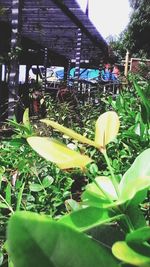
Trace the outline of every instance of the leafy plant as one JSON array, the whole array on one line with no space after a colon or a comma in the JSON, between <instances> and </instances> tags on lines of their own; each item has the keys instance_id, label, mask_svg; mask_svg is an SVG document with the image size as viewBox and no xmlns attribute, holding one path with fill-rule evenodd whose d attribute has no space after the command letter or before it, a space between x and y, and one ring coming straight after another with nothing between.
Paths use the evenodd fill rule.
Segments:
<instances>
[{"instance_id":1,"label":"leafy plant","mask_svg":"<svg viewBox=\"0 0 150 267\"><path fill-rule=\"evenodd\" d=\"M35 134L35 130L30 124L27 111L24 115L23 125L11 120L10 123L13 128L14 134L10 139L3 139L0 144L0 246L2 249L0 256L1 261L6 262L5 250L3 246L5 242L5 235L7 222L11 215L16 211L23 210L37 212L46 214L51 217L60 215L66 211L65 202L68 198L71 198L71 188L73 181L69 172L63 172L54 164L48 163L35 152L30 147L26 141L25 137L31 136Z\"/></svg>"},{"instance_id":2,"label":"leafy plant","mask_svg":"<svg viewBox=\"0 0 150 267\"><path fill-rule=\"evenodd\" d=\"M146 225L146 221L141 211L139 206L146 196L147 191L150 185L150 165L149 160L150 152L150 148L143 151L135 160L127 172L122 177L120 182L116 177L109 158L107 154L107 144L115 138L119 129L119 118L115 112L110 111L101 115L96 122L95 129L95 139L91 140L55 122L47 120L42 120L43 122L73 138L90 146L92 145L102 153L109 169L109 176L97 176L98 171L95 164L89 165L92 160L76 151L72 151L65 146L53 140L42 137L33 136L27 138L28 143L43 157L56 163L62 169L66 168L79 167L90 177L91 181L86 187L81 197L82 201L75 208L75 210L61 217L56 221L34 214L21 212L14 214L10 220L8 227L8 250L11 258L16 267L23 267L36 265L41 267L41 259L44 266L66 266L70 267L89 266L119 266L120 263L112 255L105 242L101 243L101 238L94 237L97 241L93 240L83 232L91 231L91 236L94 228L107 223L117 222L120 229L125 235L125 241L114 243L112 250L113 254L120 260L122 265L125 262L137 266L149 266L150 260L146 253L149 253L149 243L145 247L145 242L149 240L150 230ZM35 257L30 257L31 246L34 253ZM144 232L144 239L138 237ZM72 259L69 258L68 253L72 255ZM39 148L39 141L43 144ZM140 247L142 251L136 251ZM23 232L27 233L20 237ZM40 242L45 239L47 242ZM78 155L80 160L76 160ZM87 248L92 248L87 252ZM47 239L48 234L50 238Z\"/></svg>"}]
</instances>

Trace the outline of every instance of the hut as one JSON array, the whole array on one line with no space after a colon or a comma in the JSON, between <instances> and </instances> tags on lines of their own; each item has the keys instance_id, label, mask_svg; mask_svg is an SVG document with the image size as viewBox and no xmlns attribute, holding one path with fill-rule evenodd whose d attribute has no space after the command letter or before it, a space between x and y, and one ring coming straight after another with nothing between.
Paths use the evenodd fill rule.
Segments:
<instances>
[{"instance_id":1,"label":"hut","mask_svg":"<svg viewBox=\"0 0 150 267\"><path fill-rule=\"evenodd\" d=\"M80 65L85 66L98 68L100 61L104 61L108 56L108 47L106 42L89 19L87 15L83 12L75 0L0 0L0 37L1 41L0 46L0 58L1 62L5 63L5 73L3 79L8 82L8 117L12 117L15 112L15 101L18 101L18 87L19 65L23 64L26 65L26 83L28 80L28 71L32 64L48 66L63 66L65 69L65 78L67 78L67 70L72 62L76 67L76 76L78 76ZM1 83L0 94L4 96L4 86L2 84L2 71L1 74ZM43 79L43 89L45 85Z\"/></svg>"}]
</instances>

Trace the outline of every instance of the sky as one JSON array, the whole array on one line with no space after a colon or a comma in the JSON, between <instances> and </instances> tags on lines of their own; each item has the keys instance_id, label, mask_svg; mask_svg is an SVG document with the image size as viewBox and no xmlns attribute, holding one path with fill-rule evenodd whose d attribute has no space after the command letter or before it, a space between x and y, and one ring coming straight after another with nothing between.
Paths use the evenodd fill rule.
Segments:
<instances>
[{"instance_id":1,"label":"sky","mask_svg":"<svg viewBox=\"0 0 150 267\"><path fill-rule=\"evenodd\" d=\"M118 36L126 27L129 22L129 16L131 13L131 9L129 5L129 0L89 0L89 17L92 22L100 33L104 38L108 37L110 35L114 36L116 35ZM85 11L87 0L76 0L81 7L83 11Z\"/></svg>"}]
</instances>

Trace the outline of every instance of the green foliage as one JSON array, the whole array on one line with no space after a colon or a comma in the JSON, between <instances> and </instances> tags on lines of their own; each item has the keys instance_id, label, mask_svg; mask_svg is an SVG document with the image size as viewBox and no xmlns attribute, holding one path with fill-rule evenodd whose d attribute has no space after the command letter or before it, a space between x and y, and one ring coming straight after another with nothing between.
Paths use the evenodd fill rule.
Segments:
<instances>
[{"instance_id":1,"label":"green foliage","mask_svg":"<svg viewBox=\"0 0 150 267\"><path fill-rule=\"evenodd\" d=\"M148 34L150 30L150 22L149 18L150 8L149 2L146 0L142 0L140 1L133 1L133 6L135 9L131 16L129 25L128 26L125 32L124 37L124 42L125 46L129 49L130 53L135 56L135 55L139 57L144 56L148 57L148 59L150 55L150 51L149 47L150 43L149 39Z\"/></svg>"},{"instance_id":2,"label":"green foliage","mask_svg":"<svg viewBox=\"0 0 150 267\"><path fill-rule=\"evenodd\" d=\"M82 266L89 267L93 266L97 267L100 266L104 267L108 266L115 267L117 266L117 261L113 257L109 248L104 247L84 234L70 228L63 224L51 220L47 217L34 214L27 212L23 212L21 213L17 213L11 217L9 224L7 233L8 239L8 250L15 267L39 266L50 267L55 267L53 266L62 267L84 267Z\"/></svg>"},{"instance_id":3,"label":"green foliage","mask_svg":"<svg viewBox=\"0 0 150 267\"><path fill-rule=\"evenodd\" d=\"M107 223L117 222L122 230L126 235L125 241L119 241L114 244L112 250L113 254L120 260L124 262L139 266L148 266L149 258L143 254L148 247L142 244L142 252L138 253L136 249L142 241L136 232L146 225L146 221L140 214L138 218L138 223L136 222L137 214L141 212L138 206L145 197L145 193L148 189L150 185L150 167L149 163L150 149L144 150L135 160L132 165L119 182L114 172L107 154L106 146L116 135L118 131L119 125L117 114L113 112L107 112L99 117L96 123L96 139L90 144L100 143L100 146L95 145L103 155L109 170L110 176L106 177L97 176L98 170L95 165L85 171L91 179L92 183L87 185L84 192L81 197L82 201L75 211L63 216L56 222L50 222L47 218L47 224L43 218L36 215L17 213L11 218L8 230L8 250L13 261L16 266L26 266L26 260L21 257L17 257L21 254L20 247L24 251L24 246L30 239L36 255L38 253L42 258L45 265L56 266L63 266L64 262L64 254L66 260L66 248L63 252L65 242L67 242L67 247L71 247L70 238L75 250L76 255L80 247L76 240L82 244L82 242L78 236L79 232L86 231ZM37 247L39 240L43 239L49 229L50 240L56 242L59 231L64 239L57 246L61 247L61 251L55 259L54 248L49 241L41 247L41 245ZM89 145L89 140L62 126L51 121L45 121L49 124L70 137L76 139L80 142L85 142ZM67 261L68 266L78 266L83 265L88 266L93 263L96 267L98 262L91 262L91 254L87 255L88 260L84 263L84 250L78 264L75 260L71 263ZM105 244L101 245L97 244L99 251L94 247L95 257L102 266L107 262L101 262L101 258L97 258L103 254L103 249L105 249ZM13 240L14 227L18 222L17 232L20 226L20 231L26 228L29 235L21 238L19 233L15 235L20 237ZM49 153L51 161L51 154L55 153L55 146L48 151L47 148L50 144L46 143L46 149L43 142L43 151L42 156L46 158ZM44 184L42 183L30 186L30 190L39 192L45 189ZM63 146L58 148L66 158L68 154L67 150ZM27 139L32 141L28 143L36 150L37 144L33 146L34 136ZM107 260L111 262L111 266L113 266L115 259L108 256ZM61 154L57 154L57 157L53 157L54 163L58 161ZM149 236L149 232L145 232L144 242ZM30 218L22 225L23 219L27 216ZM112 117L114 120L114 125L115 131L112 131ZM67 236L63 236L63 232L68 233L69 244L67 240ZM70 162L68 159L65 166L70 168ZM92 246L93 240L89 240L89 246ZM44 255L40 255L40 250L44 251ZM77 230L77 232L72 232L71 228ZM133 216L130 211L134 208ZM35 264L32 258L31 265ZM33 225L35 215L35 223L36 227ZM14 244L18 245L14 250ZM53 257L54 261L48 261ZM35 236L33 230L34 226L35 228ZM7 202L11 203L8 197ZM32 232L32 239L29 233ZM37 243L33 243L35 239ZM101 141L98 142L98 137ZM45 253L47 257L45 259Z\"/></svg>"},{"instance_id":4,"label":"green foliage","mask_svg":"<svg viewBox=\"0 0 150 267\"><path fill-rule=\"evenodd\" d=\"M150 26L150 22L149 18L150 8L149 1L145 0L129 0L130 4L133 9L133 10L130 16L130 20L129 23L126 28L120 35L118 39L115 39L115 37L109 38L109 44L120 62L122 58L124 59L127 49L130 53L131 57L149 58L150 56L150 42L149 38Z\"/></svg>"},{"instance_id":5,"label":"green foliage","mask_svg":"<svg viewBox=\"0 0 150 267\"><path fill-rule=\"evenodd\" d=\"M31 150L26 142L22 137L31 138L28 132L17 132L18 137L8 142L3 142L0 153L1 168L0 173L0 182L3 194L0 201L2 213L8 210L10 215L16 210L28 210L49 215L45 217L26 212L17 212L11 217L7 231L9 256L15 266L56 266L78 266L128 266L149 266L149 260L146 254L148 250L144 243L149 241L149 230L146 219L140 208L146 196L150 183L150 168L148 159L150 155L149 142L149 125L141 116L141 106L145 104L141 90L146 98L146 86L139 89L139 82L137 91L133 87L129 91L124 90L116 99L111 96L101 97L102 111L116 109L121 122L120 133L107 147L107 153L100 154L99 150L94 147L80 144L81 141L87 139L94 140L95 130L95 122L99 114L99 107L94 107L92 113L92 106L87 104L83 107L78 107L83 119L82 130L78 121L67 122L67 111L62 123L67 127L71 122L72 128L81 135L78 141L73 139L77 135L66 136L71 131L62 127L51 128L46 132L62 141L67 145L74 145L74 149L83 155L88 154L95 162L82 169L85 180L90 182L80 191L79 203L71 198L72 172L61 172L54 164L48 163ZM11 182L12 170L17 171L17 179L14 186ZM83 177L77 168L74 172L75 179ZM66 202L67 214L63 215L65 209L62 203L68 198ZM28 127L28 120L24 119L24 124ZM99 131L104 140L104 131ZM55 114L48 117L54 120ZM63 129L63 135L57 131ZM57 217L52 221L51 216ZM59 119L59 110L56 114ZM110 253L113 245L112 251L114 256ZM105 129L110 131L109 127ZM43 131L42 127L39 132Z\"/></svg>"},{"instance_id":6,"label":"green foliage","mask_svg":"<svg viewBox=\"0 0 150 267\"><path fill-rule=\"evenodd\" d=\"M8 199L10 203L10 195L12 199L13 197L12 208L14 211L17 205L18 199L22 194L22 199L20 205L20 209L26 209L28 210L45 212L49 214L54 215L58 210L60 206L65 208L64 204L64 200L70 195L70 191L72 180L69 173L63 173L57 168L53 165L40 158L28 145L23 139L13 139L8 142L2 142L0 149L1 178L1 192L3 197L7 196L7 201Z\"/></svg>"},{"instance_id":7,"label":"green foliage","mask_svg":"<svg viewBox=\"0 0 150 267\"><path fill-rule=\"evenodd\" d=\"M93 245L93 240L89 239L84 235L82 241L82 234L78 232L91 229L96 226L113 221L117 221L126 233L132 231L132 233L127 235L125 241L119 241L113 245L113 252L116 257L125 262L138 266L148 266L149 262L149 257L145 256L145 254L149 248L149 245L145 246L144 242L148 240L150 235L150 231L149 228L140 228L134 232L134 226L132 223L132 214L128 213L127 206L135 199L138 204L142 197L137 198L138 193L147 188L150 184L150 167L145 161L150 156L150 148L141 154L135 161L129 170L125 175L119 186L120 190L118 200L113 201L109 194L108 203L100 208L94 207L92 202L88 203L89 207L86 207L84 200L78 211L71 212L71 213L60 218L58 222L52 221L49 218L43 217L29 213L17 213L11 218L8 229L8 251L15 266L26 266L26 261L29 265L38 264L43 261L45 266L63 266L65 260L69 266L81 266L84 262L85 266L89 266L88 263L102 266L109 262L112 266L117 263L107 251L104 244L102 245L95 243L94 251L95 257L91 256L91 252ZM67 250L72 248L73 245L73 251L69 250L69 255L72 253L77 256L78 250L82 251L79 262L74 259L72 263L67 260ZM85 249L87 241L90 248L91 246L90 254L85 253L80 246ZM54 246L57 241L57 253L55 259ZM37 257L31 257L29 251L31 251L30 246L32 246L32 252ZM101 258L106 252L107 258L103 262ZM131 184L135 178L136 189ZM103 187L102 191L107 199L107 194ZM142 252L137 252L138 247L142 247ZM127 230L123 227L123 223L127 225ZM50 235L50 239L45 239L46 235ZM96 184L101 190L101 184ZM27 249L22 249L28 244ZM101 199L101 191L98 198ZM47 242L41 242L41 240L47 240ZM142 231L143 237L139 236ZM129 191L125 189L129 187ZM71 228L75 229L77 230L71 230ZM24 232L23 236L20 234ZM86 262L84 258L88 259Z\"/></svg>"},{"instance_id":8,"label":"green foliage","mask_svg":"<svg viewBox=\"0 0 150 267\"><path fill-rule=\"evenodd\" d=\"M115 256L120 259L129 263L133 264L137 266L143 266L148 267L150 264L150 257L149 259L150 251L150 245L148 241L149 241L150 237L150 231L149 227L142 227L144 228L139 228L139 229L126 235L126 237L125 241L119 242L117 242L113 245L112 250Z\"/></svg>"}]
</instances>

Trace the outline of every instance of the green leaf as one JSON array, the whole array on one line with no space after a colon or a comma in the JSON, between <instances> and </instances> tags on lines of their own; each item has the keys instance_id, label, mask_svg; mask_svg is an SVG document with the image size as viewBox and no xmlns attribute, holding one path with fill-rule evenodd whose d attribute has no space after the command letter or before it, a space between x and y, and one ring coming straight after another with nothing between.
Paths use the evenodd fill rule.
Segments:
<instances>
[{"instance_id":1,"label":"green leaf","mask_svg":"<svg viewBox=\"0 0 150 267\"><path fill-rule=\"evenodd\" d=\"M30 183L29 189L30 187L30 191L35 192L39 192L43 190L43 186L41 184L33 183L31 185Z\"/></svg>"},{"instance_id":2,"label":"green leaf","mask_svg":"<svg viewBox=\"0 0 150 267\"><path fill-rule=\"evenodd\" d=\"M3 175L5 172L5 167L4 166L0 166L0 188L1 190L2 178L3 180Z\"/></svg>"},{"instance_id":3,"label":"green leaf","mask_svg":"<svg viewBox=\"0 0 150 267\"><path fill-rule=\"evenodd\" d=\"M139 229L138 229L135 231L127 235L126 241L130 244L132 242L144 242L149 240L150 238L150 227L144 227Z\"/></svg>"},{"instance_id":4,"label":"green leaf","mask_svg":"<svg viewBox=\"0 0 150 267\"><path fill-rule=\"evenodd\" d=\"M141 117L143 121L144 124L145 122L145 124L149 121L149 117L150 117L147 113L147 111L146 107L142 104L141 105Z\"/></svg>"},{"instance_id":5,"label":"green leaf","mask_svg":"<svg viewBox=\"0 0 150 267\"><path fill-rule=\"evenodd\" d=\"M98 176L95 178L95 182L93 182L87 185L85 190L82 195L82 199L84 203L86 205L98 207L103 206L104 203L110 203L109 199L113 200L117 199L117 196L113 185L110 178L103 176ZM106 196L104 193L104 192L107 194ZM109 197L108 199L107 196Z\"/></svg>"},{"instance_id":6,"label":"green leaf","mask_svg":"<svg viewBox=\"0 0 150 267\"><path fill-rule=\"evenodd\" d=\"M67 211L71 212L69 211L75 211L80 209L81 208L80 203L79 203L76 201L72 199L68 199L65 201L65 205L67 209Z\"/></svg>"},{"instance_id":7,"label":"green leaf","mask_svg":"<svg viewBox=\"0 0 150 267\"><path fill-rule=\"evenodd\" d=\"M52 127L65 134L71 138L77 140L82 143L89 144L87 145L95 146L95 142L87 138L80 134L79 134L73 130L63 126L64 125L60 125L59 123L46 119L42 119L41 121Z\"/></svg>"},{"instance_id":8,"label":"green leaf","mask_svg":"<svg viewBox=\"0 0 150 267\"><path fill-rule=\"evenodd\" d=\"M45 137L39 137L35 136L37 137L31 137L27 138L27 140L31 147L45 159L57 164L59 168L64 169L79 167L79 168L83 168L93 160L88 157L88 156L81 155L81 154L68 148L63 144L53 139Z\"/></svg>"},{"instance_id":9,"label":"green leaf","mask_svg":"<svg viewBox=\"0 0 150 267\"><path fill-rule=\"evenodd\" d=\"M142 227L144 228L137 229L137 230L133 232L128 234L126 237L126 241L129 246L137 252L145 256L149 256L150 258L150 244L146 241L149 241L150 239L150 228L148 227Z\"/></svg>"},{"instance_id":10,"label":"green leaf","mask_svg":"<svg viewBox=\"0 0 150 267\"><path fill-rule=\"evenodd\" d=\"M49 176L48 176L44 178L42 182L43 187L46 188L50 186L53 182L54 181L53 177Z\"/></svg>"},{"instance_id":11,"label":"green leaf","mask_svg":"<svg viewBox=\"0 0 150 267\"><path fill-rule=\"evenodd\" d=\"M0 250L0 267L2 265L4 258L3 254Z\"/></svg>"},{"instance_id":12,"label":"green leaf","mask_svg":"<svg viewBox=\"0 0 150 267\"><path fill-rule=\"evenodd\" d=\"M134 205L134 202L133 204L131 200L131 203L128 205L126 211L125 209L125 214L129 217L132 224L135 230L136 229L142 227L146 225L146 221L144 217L144 215L140 209L139 205Z\"/></svg>"},{"instance_id":13,"label":"green leaf","mask_svg":"<svg viewBox=\"0 0 150 267\"><path fill-rule=\"evenodd\" d=\"M120 221L119 224L118 224L111 222L113 223L107 223L93 228L85 232L89 235L96 240L102 243L107 245L108 247L112 247L113 244L119 240L120 241L124 240L125 238L125 234L122 230L120 226Z\"/></svg>"},{"instance_id":14,"label":"green leaf","mask_svg":"<svg viewBox=\"0 0 150 267\"><path fill-rule=\"evenodd\" d=\"M136 159L132 165L124 175L121 181L119 186L120 190L120 197L118 201L122 202L122 203L133 198L138 192L149 187L150 185L150 148L140 154Z\"/></svg>"},{"instance_id":15,"label":"green leaf","mask_svg":"<svg viewBox=\"0 0 150 267\"><path fill-rule=\"evenodd\" d=\"M26 140L22 138L15 138L9 141L9 145L14 146L12 147L17 147L17 148L23 145L24 144L26 144Z\"/></svg>"},{"instance_id":16,"label":"green leaf","mask_svg":"<svg viewBox=\"0 0 150 267\"><path fill-rule=\"evenodd\" d=\"M16 212L11 218L9 222L7 231L8 247L8 252L11 259L15 267L27 267L31 266L42 267L40 266L49 267L92 267L90 266L99 267L104 267L108 266L115 267L117 266L117 260L112 256L111 251L107 248L96 242L84 234L77 231L67 226L57 222L50 220L47 216L42 216L28 212Z\"/></svg>"},{"instance_id":17,"label":"green leaf","mask_svg":"<svg viewBox=\"0 0 150 267\"><path fill-rule=\"evenodd\" d=\"M109 200L103 197L101 196L103 195L94 194L96 193L89 190L85 190L82 194L81 196L83 205L95 207L99 207L97 208L101 207L101 208L105 205L103 204L108 204L108 205L110 204Z\"/></svg>"},{"instance_id":18,"label":"green leaf","mask_svg":"<svg viewBox=\"0 0 150 267\"><path fill-rule=\"evenodd\" d=\"M4 203L0 202L0 208L8 209L8 205L7 205Z\"/></svg>"},{"instance_id":19,"label":"green leaf","mask_svg":"<svg viewBox=\"0 0 150 267\"><path fill-rule=\"evenodd\" d=\"M6 189L6 194L5 198L8 204L11 205L11 185L12 184L8 183Z\"/></svg>"},{"instance_id":20,"label":"green leaf","mask_svg":"<svg viewBox=\"0 0 150 267\"><path fill-rule=\"evenodd\" d=\"M149 100L144 93L144 92L140 86L135 79L134 81L133 79L133 83L136 90L141 99L142 103L143 102L145 109L145 110L147 114L147 119L149 122L150 118L150 104Z\"/></svg>"},{"instance_id":21,"label":"green leaf","mask_svg":"<svg viewBox=\"0 0 150 267\"><path fill-rule=\"evenodd\" d=\"M23 192L25 185L25 183L23 183L19 191L17 199L16 211L20 210L21 203L22 199Z\"/></svg>"},{"instance_id":22,"label":"green leaf","mask_svg":"<svg viewBox=\"0 0 150 267\"><path fill-rule=\"evenodd\" d=\"M113 253L118 259L130 264L137 266L145 267L149 267L150 265L150 257L148 257L144 256L139 253L138 253L129 247L124 241L119 241L121 242L117 242L113 245L112 250Z\"/></svg>"},{"instance_id":23,"label":"green leaf","mask_svg":"<svg viewBox=\"0 0 150 267\"><path fill-rule=\"evenodd\" d=\"M105 192L110 198L114 200L117 199L117 195L114 187L112 183L111 178L104 176L97 176L95 179L96 183L98 184L101 189L102 187L103 192ZM97 188L99 189L98 186ZM100 190L99 191L100 193Z\"/></svg>"},{"instance_id":24,"label":"green leaf","mask_svg":"<svg viewBox=\"0 0 150 267\"><path fill-rule=\"evenodd\" d=\"M60 218L59 221L60 222L71 227L81 231L84 231L90 229L94 227L116 219L120 217L119 216L111 217L111 216L108 209L104 209L95 207L86 207L88 208L83 208L79 210L75 211Z\"/></svg>"},{"instance_id":25,"label":"green leaf","mask_svg":"<svg viewBox=\"0 0 150 267\"><path fill-rule=\"evenodd\" d=\"M29 115L29 108L26 108L23 114L23 124L28 128L30 128L30 124Z\"/></svg>"},{"instance_id":26,"label":"green leaf","mask_svg":"<svg viewBox=\"0 0 150 267\"><path fill-rule=\"evenodd\" d=\"M31 129L30 129L24 125L22 124L20 124L13 120L8 120L10 125L14 127L14 131L20 134L21 132L22 134L21 135L24 133L31 134Z\"/></svg>"}]
</instances>

